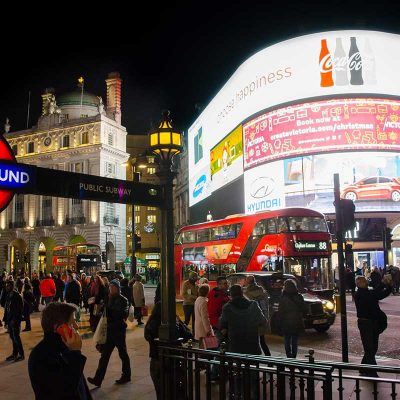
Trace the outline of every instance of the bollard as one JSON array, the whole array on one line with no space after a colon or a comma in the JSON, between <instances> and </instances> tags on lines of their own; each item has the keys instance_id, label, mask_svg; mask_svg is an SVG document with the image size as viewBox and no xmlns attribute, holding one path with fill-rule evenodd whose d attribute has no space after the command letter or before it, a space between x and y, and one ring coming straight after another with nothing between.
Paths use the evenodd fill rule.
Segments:
<instances>
[{"instance_id":1,"label":"bollard","mask_svg":"<svg viewBox=\"0 0 400 400\"><path fill-rule=\"evenodd\" d=\"M335 294L334 296L336 312L337 314L341 313L341 307L340 298L340 294Z\"/></svg>"}]
</instances>

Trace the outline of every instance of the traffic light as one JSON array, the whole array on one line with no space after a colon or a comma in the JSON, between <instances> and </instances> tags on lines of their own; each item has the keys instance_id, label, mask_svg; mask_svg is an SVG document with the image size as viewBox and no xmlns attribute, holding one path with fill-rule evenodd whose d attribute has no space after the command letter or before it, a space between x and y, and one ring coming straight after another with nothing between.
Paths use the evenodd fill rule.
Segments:
<instances>
[{"instance_id":1,"label":"traffic light","mask_svg":"<svg viewBox=\"0 0 400 400\"><path fill-rule=\"evenodd\" d=\"M346 199L340 199L340 208L342 219L342 231L346 231L354 229L356 225L356 222L354 214L355 210L355 206L352 200Z\"/></svg>"},{"instance_id":2,"label":"traffic light","mask_svg":"<svg viewBox=\"0 0 400 400\"><path fill-rule=\"evenodd\" d=\"M107 255L105 251L104 250L101 254L101 256L102 262L106 263L107 261Z\"/></svg>"},{"instance_id":3,"label":"traffic light","mask_svg":"<svg viewBox=\"0 0 400 400\"><path fill-rule=\"evenodd\" d=\"M387 249L391 249L391 245L393 241L393 236L390 228L386 228L385 237L386 243L386 247Z\"/></svg>"}]
</instances>

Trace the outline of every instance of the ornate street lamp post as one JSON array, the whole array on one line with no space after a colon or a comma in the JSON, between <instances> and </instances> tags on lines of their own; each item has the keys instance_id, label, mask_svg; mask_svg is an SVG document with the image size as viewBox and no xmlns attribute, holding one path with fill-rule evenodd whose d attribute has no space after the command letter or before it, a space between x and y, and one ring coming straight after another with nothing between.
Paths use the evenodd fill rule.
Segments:
<instances>
[{"instance_id":1,"label":"ornate street lamp post","mask_svg":"<svg viewBox=\"0 0 400 400\"><path fill-rule=\"evenodd\" d=\"M161 209L162 219L161 285L161 325L159 331L160 340L170 342L176 340L176 327L175 283L174 260L174 233L173 210L173 180L177 173L171 170L173 157L182 152L182 132L173 129L169 117L169 111L164 111L162 120L158 129L149 132L150 145L150 149L159 159L159 170L157 173L163 185L165 197L165 203Z\"/></svg>"}]
</instances>

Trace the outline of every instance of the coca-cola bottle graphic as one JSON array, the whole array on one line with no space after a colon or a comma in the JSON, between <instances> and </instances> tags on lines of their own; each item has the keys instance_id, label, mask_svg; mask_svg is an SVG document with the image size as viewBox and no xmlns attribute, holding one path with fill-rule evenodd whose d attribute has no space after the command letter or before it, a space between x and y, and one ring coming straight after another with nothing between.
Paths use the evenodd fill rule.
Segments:
<instances>
[{"instance_id":1,"label":"coca-cola bottle graphic","mask_svg":"<svg viewBox=\"0 0 400 400\"><path fill-rule=\"evenodd\" d=\"M363 61L364 73L365 83L368 84L376 84L376 72L375 59L370 43L369 38L366 38L364 51L363 54Z\"/></svg>"},{"instance_id":2,"label":"coca-cola bottle graphic","mask_svg":"<svg viewBox=\"0 0 400 400\"><path fill-rule=\"evenodd\" d=\"M361 55L357 46L356 38L351 36L350 40L350 44L349 57L348 63L350 72L350 81L351 85L363 85L362 68L362 60Z\"/></svg>"},{"instance_id":3,"label":"coca-cola bottle graphic","mask_svg":"<svg viewBox=\"0 0 400 400\"><path fill-rule=\"evenodd\" d=\"M321 39L321 49L319 59L319 63L321 80L320 87L329 87L334 85L332 74L332 62L331 55L328 48L326 39Z\"/></svg>"},{"instance_id":4,"label":"coca-cola bottle graphic","mask_svg":"<svg viewBox=\"0 0 400 400\"><path fill-rule=\"evenodd\" d=\"M342 42L342 38L336 38L336 46L334 54L333 65L335 76L335 85L338 86L348 85L349 81L348 82L347 69L347 56L343 48Z\"/></svg>"}]
</instances>

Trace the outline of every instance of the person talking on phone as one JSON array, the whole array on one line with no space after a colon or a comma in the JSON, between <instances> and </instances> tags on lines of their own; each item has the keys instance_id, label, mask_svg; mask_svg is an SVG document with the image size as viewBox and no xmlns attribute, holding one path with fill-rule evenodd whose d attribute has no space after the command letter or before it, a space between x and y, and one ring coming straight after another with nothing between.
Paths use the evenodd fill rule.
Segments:
<instances>
[{"instance_id":1,"label":"person talking on phone","mask_svg":"<svg viewBox=\"0 0 400 400\"><path fill-rule=\"evenodd\" d=\"M83 372L86 361L86 357L81 352L82 340L77 330L77 325L75 319L76 306L71 303L49 303L42 312L41 323L44 334L43 340L36 345L29 356L28 365L29 376L36 400L52 400L56 399L65 400L91 400L92 398Z\"/></svg>"}]
</instances>

